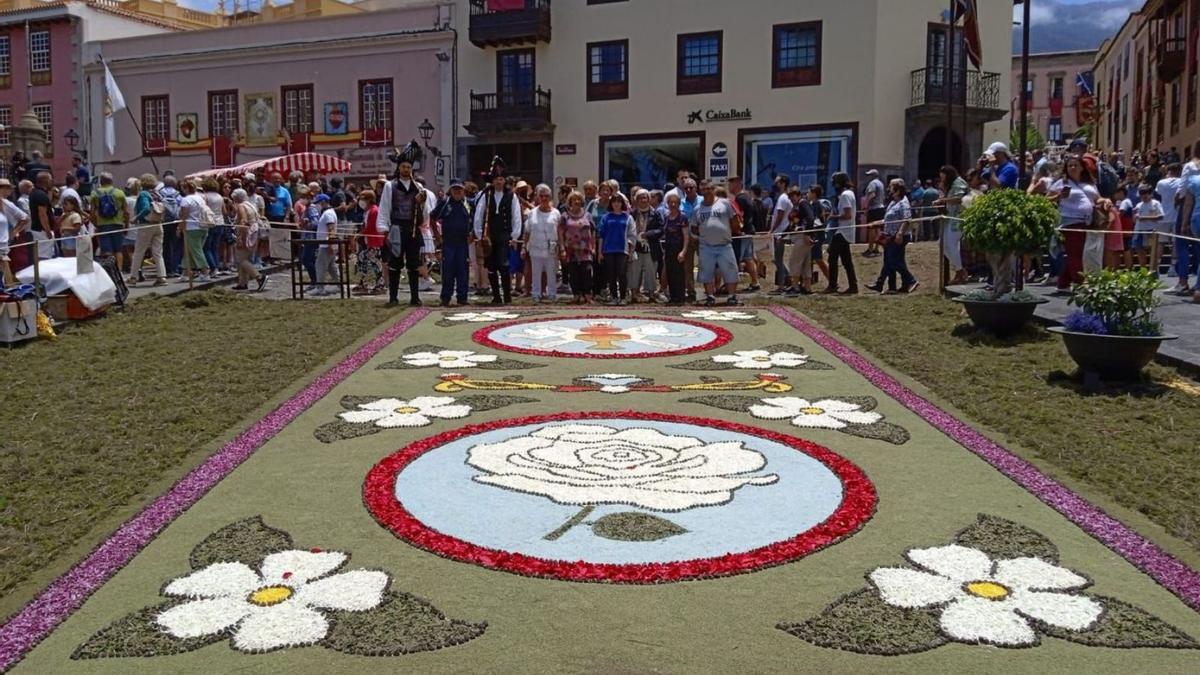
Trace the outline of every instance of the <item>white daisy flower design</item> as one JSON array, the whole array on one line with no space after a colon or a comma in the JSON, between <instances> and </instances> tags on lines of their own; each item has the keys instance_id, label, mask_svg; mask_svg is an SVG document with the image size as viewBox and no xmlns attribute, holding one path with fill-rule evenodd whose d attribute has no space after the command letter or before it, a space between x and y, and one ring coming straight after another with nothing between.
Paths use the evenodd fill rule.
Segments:
<instances>
[{"instance_id":1,"label":"white daisy flower design","mask_svg":"<svg viewBox=\"0 0 1200 675\"><path fill-rule=\"evenodd\" d=\"M315 549L311 551L289 550L268 555L257 572L241 562L216 563L169 583L163 591L164 595L193 599L161 612L155 622L170 635L183 640L232 630L232 643L235 648L249 652L263 652L285 647L312 644L324 638L331 626L321 610L346 611L367 611L380 605L389 579L383 571L355 570L332 575L348 558L344 553Z\"/></svg>"},{"instance_id":2,"label":"white daisy flower design","mask_svg":"<svg viewBox=\"0 0 1200 675\"><path fill-rule=\"evenodd\" d=\"M757 317L753 313L738 311L704 310L693 310L681 314L681 318L717 321L751 320Z\"/></svg>"},{"instance_id":3,"label":"white daisy flower design","mask_svg":"<svg viewBox=\"0 0 1200 675\"><path fill-rule=\"evenodd\" d=\"M749 411L753 416L763 419L791 419L793 425L808 428L843 429L851 424L862 425L872 424L882 419L882 415L876 412L861 411L861 405L837 400L822 400L813 402L797 397L762 398L763 405L751 405Z\"/></svg>"},{"instance_id":4,"label":"white daisy flower design","mask_svg":"<svg viewBox=\"0 0 1200 675\"><path fill-rule=\"evenodd\" d=\"M497 355L479 354L473 351L457 350L440 350L435 352L431 351L416 352L403 355L402 358L407 365L414 367L432 367L451 368L455 369L476 367L484 363L491 363L497 361Z\"/></svg>"},{"instance_id":5,"label":"white daisy flower design","mask_svg":"<svg viewBox=\"0 0 1200 675\"><path fill-rule=\"evenodd\" d=\"M1072 571L1034 557L994 560L979 550L958 545L909 550L905 557L923 569L879 568L870 573L869 578L887 604L905 608L940 608L940 626L945 635L956 641L1013 647L1037 644L1038 638L1030 622L1035 621L1073 631L1088 629L1100 616L1104 607L1096 599L1066 592L1088 586L1088 580Z\"/></svg>"},{"instance_id":6,"label":"white daisy flower design","mask_svg":"<svg viewBox=\"0 0 1200 675\"><path fill-rule=\"evenodd\" d=\"M747 351L736 351L731 354L723 355L718 355L711 357L714 363L722 364L741 369L769 369L775 367L793 368L804 365L808 360L807 354L791 352L770 352L766 350L749 350Z\"/></svg>"},{"instance_id":7,"label":"white daisy flower design","mask_svg":"<svg viewBox=\"0 0 1200 675\"><path fill-rule=\"evenodd\" d=\"M359 409L340 413L339 417L346 422L357 423L374 423L377 427L389 428L426 426L432 424L433 419L453 419L466 417L472 412L470 405L456 403L456 398L443 396L421 396L406 401L394 398L385 398L358 405Z\"/></svg>"},{"instance_id":8,"label":"white daisy flower design","mask_svg":"<svg viewBox=\"0 0 1200 675\"><path fill-rule=\"evenodd\" d=\"M481 312L460 312L445 314L444 318L449 321L456 322L487 322L503 320L516 319L520 317L518 313L499 311L485 311Z\"/></svg>"}]
</instances>

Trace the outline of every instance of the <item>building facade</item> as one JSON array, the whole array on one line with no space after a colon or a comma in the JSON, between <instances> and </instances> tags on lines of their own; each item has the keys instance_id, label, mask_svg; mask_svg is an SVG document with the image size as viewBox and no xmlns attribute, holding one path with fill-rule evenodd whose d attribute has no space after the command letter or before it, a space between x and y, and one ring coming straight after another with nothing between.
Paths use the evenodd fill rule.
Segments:
<instances>
[{"instance_id":1,"label":"building facade","mask_svg":"<svg viewBox=\"0 0 1200 675\"><path fill-rule=\"evenodd\" d=\"M122 176L170 168L181 174L234 165L291 152L314 151L338 155L352 162L356 176L372 176L393 170L387 155L394 148L420 136L419 128L427 119L435 130L428 145L447 148L452 146L453 32L446 28L451 19L448 6L426 3L394 9L280 23L251 22L224 28L88 44L86 75L91 124L87 134L89 150L99 169L108 168ZM103 128L104 70L97 57L103 54L133 116L121 111L116 117L117 147L111 155L105 146ZM431 183L449 178L448 162L430 152L421 170Z\"/></svg>"},{"instance_id":2,"label":"building facade","mask_svg":"<svg viewBox=\"0 0 1200 675\"><path fill-rule=\"evenodd\" d=\"M1097 54L1094 50L1031 54L1029 60L1029 78L1024 99L1028 114L1029 125L1049 144L1062 144L1081 131L1086 134L1090 131L1095 112L1095 89L1092 69ZM1021 58L1017 56L1013 58L1012 91L1021 92L1020 80L1022 69ZM1013 100L1011 123L1016 126L1019 109L1019 93Z\"/></svg>"},{"instance_id":3,"label":"building facade","mask_svg":"<svg viewBox=\"0 0 1200 675\"><path fill-rule=\"evenodd\" d=\"M1133 13L1118 33L1101 46L1093 66L1097 88L1097 141L1104 150L1126 152L1174 149L1183 156L1195 151L1200 143L1200 91L1200 0L1148 0L1140 11Z\"/></svg>"},{"instance_id":4,"label":"building facade","mask_svg":"<svg viewBox=\"0 0 1200 675\"><path fill-rule=\"evenodd\" d=\"M951 77L944 0L848 0L837 4L815 0L749 0L739 3L697 3L685 0L455 0L458 33L460 134L456 141L457 164L473 177L485 170L494 154L503 156L512 172L554 184L612 177L627 185L661 186L682 167L716 179L739 173L749 182L769 184L775 174L785 173L801 183L826 183L833 172L844 169L857 176L870 167L908 178L933 176L948 154L960 164L977 155L985 141L1008 137L1009 69L1012 1L984 0L979 4L984 60L982 72L966 68L961 29L956 30L955 75Z\"/></svg>"}]
</instances>

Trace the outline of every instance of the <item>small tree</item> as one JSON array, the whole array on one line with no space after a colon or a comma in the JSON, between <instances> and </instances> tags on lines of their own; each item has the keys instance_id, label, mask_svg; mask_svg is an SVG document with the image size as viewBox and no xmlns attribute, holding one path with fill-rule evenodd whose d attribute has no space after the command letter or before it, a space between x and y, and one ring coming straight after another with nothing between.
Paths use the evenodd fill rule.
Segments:
<instances>
[{"instance_id":1,"label":"small tree","mask_svg":"<svg viewBox=\"0 0 1200 675\"><path fill-rule=\"evenodd\" d=\"M969 247L986 253L993 272L994 299L1013 291L1013 256L1037 252L1049 242L1060 219L1058 208L1045 197L1027 194L1023 191L1010 189L995 189L974 199L970 207L963 211L961 229L963 238Z\"/></svg>"},{"instance_id":2,"label":"small tree","mask_svg":"<svg viewBox=\"0 0 1200 675\"><path fill-rule=\"evenodd\" d=\"M1033 124L1028 124L1026 134L1026 150L1031 150L1044 148L1046 143L1044 138L1039 131ZM1010 148L1015 158L1020 149L1020 126L1019 123L1015 125L1010 133Z\"/></svg>"}]
</instances>

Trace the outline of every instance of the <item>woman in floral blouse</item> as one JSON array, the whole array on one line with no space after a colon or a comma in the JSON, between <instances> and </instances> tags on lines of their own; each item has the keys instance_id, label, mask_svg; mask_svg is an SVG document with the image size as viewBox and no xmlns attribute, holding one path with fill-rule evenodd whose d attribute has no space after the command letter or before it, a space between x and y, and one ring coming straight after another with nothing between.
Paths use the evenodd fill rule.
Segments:
<instances>
[{"instance_id":1,"label":"woman in floral blouse","mask_svg":"<svg viewBox=\"0 0 1200 675\"><path fill-rule=\"evenodd\" d=\"M596 240L594 224L589 214L585 211L583 195L573 191L567 199L567 209L559 231L561 257L566 266L575 304L590 304L593 300L593 262L595 254Z\"/></svg>"}]
</instances>

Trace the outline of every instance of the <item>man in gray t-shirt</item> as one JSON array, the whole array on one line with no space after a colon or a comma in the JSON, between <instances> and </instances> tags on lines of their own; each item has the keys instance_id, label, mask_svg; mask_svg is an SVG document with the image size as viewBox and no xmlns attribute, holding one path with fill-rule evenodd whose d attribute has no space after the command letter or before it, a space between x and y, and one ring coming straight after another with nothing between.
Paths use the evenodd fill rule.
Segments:
<instances>
[{"instance_id":1,"label":"man in gray t-shirt","mask_svg":"<svg viewBox=\"0 0 1200 675\"><path fill-rule=\"evenodd\" d=\"M740 304L737 298L738 267L732 244L733 236L740 233L740 219L729 200L715 197L715 186L709 181L702 181L701 186L703 201L695 207L691 217L692 228L698 232L699 248L699 266L697 278L706 288L705 306L715 306L716 278L718 270L729 295L726 304L735 306Z\"/></svg>"},{"instance_id":2,"label":"man in gray t-shirt","mask_svg":"<svg viewBox=\"0 0 1200 675\"><path fill-rule=\"evenodd\" d=\"M885 187L879 176L878 170L870 169L865 174L870 180L866 187L867 207L867 223L878 223L883 220L886 212L885 198L886 194ZM879 225L870 225L867 231L868 249L863 253L864 257L872 257L880 255L881 251L878 243Z\"/></svg>"}]
</instances>

